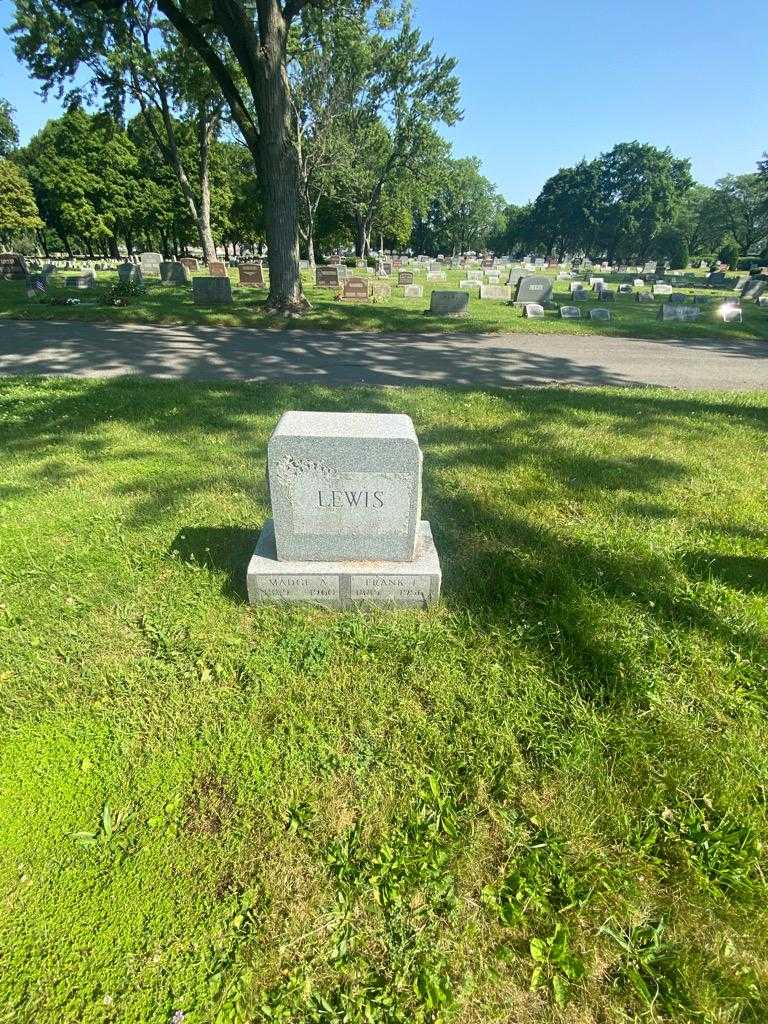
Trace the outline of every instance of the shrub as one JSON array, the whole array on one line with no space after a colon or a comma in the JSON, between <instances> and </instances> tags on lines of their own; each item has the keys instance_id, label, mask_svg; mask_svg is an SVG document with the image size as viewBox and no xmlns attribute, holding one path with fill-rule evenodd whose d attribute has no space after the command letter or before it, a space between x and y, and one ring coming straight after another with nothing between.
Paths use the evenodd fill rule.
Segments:
<instances>
[{"instance_id":1,"label":"shrub","mask_svg":"<svg viewBox=\"0 0 768 1024\"><path fill-rule=\"evenodd\" d=\"M659 232L654 238L654 248L657 260L668 262L670 269L684 269L689 265L690 255L688 244L680 230L674 227L668 227Z\"/></svg>"}]
</instances>

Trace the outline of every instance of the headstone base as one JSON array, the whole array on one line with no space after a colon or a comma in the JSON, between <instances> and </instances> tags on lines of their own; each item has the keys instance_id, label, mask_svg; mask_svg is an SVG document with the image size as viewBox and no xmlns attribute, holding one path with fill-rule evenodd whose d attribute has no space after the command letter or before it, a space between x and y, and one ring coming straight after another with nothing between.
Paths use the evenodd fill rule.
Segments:
<instances>
[{"instance_id":1,"label":"headstone base","mask_svg":"<svg viewBox=\"0 0 768 1024\"><path fill-rule=\"evenodd\" d=\"M441 570L429 523L421 520L415 560L399 562L375 561L335 561L331 562L277 561L273 523L270 518L265 524L247 569L247 588L250 603L306 603L338 608L348 608L358 604L389 606L423 607L438 602L441 584Z\"/></svg>"}]
</instances>

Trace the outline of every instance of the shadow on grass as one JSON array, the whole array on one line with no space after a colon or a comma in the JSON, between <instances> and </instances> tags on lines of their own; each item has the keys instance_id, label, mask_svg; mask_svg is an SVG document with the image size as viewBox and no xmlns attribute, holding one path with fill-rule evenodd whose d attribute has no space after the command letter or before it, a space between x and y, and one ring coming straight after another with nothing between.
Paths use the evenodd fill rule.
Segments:
<instances>
[{"instance_id":1,"label":"shadow on grass","mask_svg":"<svg viewBox=\"0 0 768 1024\"><path fill-rule=\"evenodd\" d=\"M689 550L682 556L642 544L648 514L696 523L698 512L675 502L674 490L694 473L684 458L688 447L726 431L767 430L768 408L753 403L631 391L530 390L491 393L494 426L483 422L482 411L467 417L460 411L467 392L455 389L455 423L444 400L438 406L435 391L401 392L364 388L344 391L297 384L195 384L127 378L85 384L59 380L33 385L32 394L17 400L17 388L30 385L0 381L0 412L13 410L3 424L3 448L12 456L38 458L42 447L63 445L110 470L103 483L125 501L124 521L128 527L160 521L212 486L231 493L256 493L266 511L265 465L266 440L280 414L290 407L330 411L411 412L425 453L425 517L431 520L445 574L444 592L447 608L472 616L488 633L520 628L523 642L559 684L598 706L646 701L649 663L674 633L705 634L759 661L764 640L757 626L736 626L692 591L690 586L713 577L742 592L763 593L766 589L766 559ZM235 601L245 601L245 570L261 521L243 504L243 526L190 526L178 532L168 550L224 575L224 594ZM587 520L603 497L610 496L609 512L627 524L629 541L574 533L547 519L542 508L555 493L560 504L583 510ZM169 440L166 462L155 453L148 470L136 473L146 440L139 436L135 450L110 446L99 435L99 428L118 423ZM199 437L204 447L215 436L217 446L204 452L234 450L251 472L203 457L178 465L179 454ZM69 477L54 460L49 474L30 466L29 482L37 488L65 486ZM611 450L610 434L634 437L640 450L623 458ZM582 447L564 428L592 429L596 423L604 440ZM661 429L674 436L676 458L655 455L656 438ZM501 473L507 491L495 485Z\"/></svg>"},{"instance_id":2,"label":"shadow on grass","mask_svg":"<svg viewBox=\"0 0 768 1024\"><path fill-rule=\"evenodd\" d=\"M246 576L246 567L255 547L259 531L242 528L224 526L218 527L199 527L191 526L180 529L169 548L169 555L187 561L193 561L196 565L207 567L223 576L222 594L237 601L247 601Z\"/></svg>"}]
</instances>

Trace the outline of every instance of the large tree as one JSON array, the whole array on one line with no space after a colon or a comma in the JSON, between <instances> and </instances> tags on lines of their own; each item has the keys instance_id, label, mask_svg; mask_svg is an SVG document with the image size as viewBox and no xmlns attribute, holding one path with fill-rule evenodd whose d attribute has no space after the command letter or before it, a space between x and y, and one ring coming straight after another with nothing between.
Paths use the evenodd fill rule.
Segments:
<instances>
[{"instance_id":1,"label":"large tree","mask_svg":"<svg viewBox=\"0 0 768 1024\"><path fill-rule=\"evenodd\" d=\"M11 28L17 54L43 84L43 93L55 88L61 96L68 85L68 101L81 100L99 93L107 108L119 117L126 97L135 101L147 126L147 139L158 158L172 168L198 233L199 242L206 258L216 258L211 230L209 174L211 146L220 129L223 101L220 90L193 49L181 44L166 20L159 16L155 0L126 0L117 12L108 4L83 3L72 0L16 0L16 19ZM179 136L186 123L191 127L195 145L184 152Z\"/></svg>"},{"instance_id":2,"label":"large tree","mask_svg":"<svg viewBox=\"0 0 768 1024\"><path fill-rule=\"evenodd\" d=\"M759 173L739 175L728 175L716 182L708 204L708 216L718 244L728 235L735 239L742 254L761 250L768 242L768 190L764 177Z\"/></svg>"},{"instance_id":3,"label":"large tree","mask_svg":"<svg viewBox=\"0 0 768 1024\"><path fill-rule=\"evenodd\" d=\"M14 119L14 109L8 101L0 98L0 158L8 156L17 146L19 140L18 131Z\"/></svg>"},{"instance_id":4,"label":"large tree","mask_svg":"<svg viewBox=\"0 0 768 1024\"><path fill-rule=\"evenodd\" d=\"M8 159L0 158L0 240L6 245L12 243L15 238L36 231L44 226L39 214L33 191L29 182L20 168Z\"/></svg>"}]
</instances>

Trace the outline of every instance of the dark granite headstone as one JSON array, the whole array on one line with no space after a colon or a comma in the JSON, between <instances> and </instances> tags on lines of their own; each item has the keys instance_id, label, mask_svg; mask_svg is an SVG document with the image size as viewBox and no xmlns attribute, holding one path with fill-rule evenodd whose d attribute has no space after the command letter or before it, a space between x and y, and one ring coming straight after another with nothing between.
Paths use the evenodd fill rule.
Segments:
<instances>
[{"instance_id":1,"label":"dark granite headstone","mask_svg":"<svg viewBox=\"0 0 768 1024\"><path fill-rule=\"evenodd\" d=\"M368 282L362 278L358 277L350 277L344 283L342 297L345 300L367 301L368 297Z\"/></svg>"},{"instance_id":2,"label":"dark granite headstone","mask_svg":"<svg viewBox=\"0 0 768 1024\"><path fill-rule=\"evenodd\" d=\"M521 279L518 284L514 302L522 304L531 303L543 305L551 300L553 289L553 282L550 278L539 276L528 276Z\"/></svg>"},{"instance_id":3,"label":"dark granite headstone","mask_svg":"<svg viewBox=\"0 0 768 1024\"><path fill-rule=\"evenodd\" d=\"M435 290L431 294L430 313L435 315L452 316L464 316L468 313L469 296L466 291Z\"/></svg>"},{"instance_id":4,"label":"dark granite headstone","mask_svg":"<svg viewBox=\"0 0 768 1024\"><path fill-rule=\"evenodd\" d=\"M247 286L264 287L263 269L261 263L241 263L239 266L239 283L243 286Z\"/></svg>"},{"instance_id":5,"label":"dark granite headstone","mask_svg":"<svg viewBox=\"0 0 768 1024\"><path fill-rule=\"evenodd\" d=\"M193 301L199 305L218 305L231 304L233 300L230 280L228 276L197 276L192 279L193 293Z\"/></svg>"},{"instance_id":6,"label":"dark granite headstone","mask_svg":"<svg viewBox=\"0 0 768 1024\"><path fill-rule=\"evenodd\" d=\"M187 268L191 272L196 272L198 269L198 259L191 257L184 257L178 261Z\"/></svg>"},{"instance_id":7,"label":"dark granite headstone","mask_svg":"<svg viewBox=\"0 0 768 1024\"><path fill-rule=\"evenodd\" d=\"M316 286L320 288L337 289L340 283L338 269L336 265L328 266L316 266Z\"/></svg>"},{"instance_id":8,"label":"dark granite headstone","mask_svg":"<svg viewBox=\"0 0 768 1024\"><path fill-rule=\"evenodd\" d=\"M25 280L29 274L29 269L25 257L19 254L11 253L0 253L0 277L4 280Z\"/></svg>"},{"instance_id":9,"label":"dark granite headstone","mask_svg":"<svg viewBox=\"0 0 768 1024\"><path fill-rule=\"evenodd\" d=\"M414 280L414 273L410 271L400 271L398 275L398 285L409 285L413 284Z\"/></svg>"}]
</instances>

